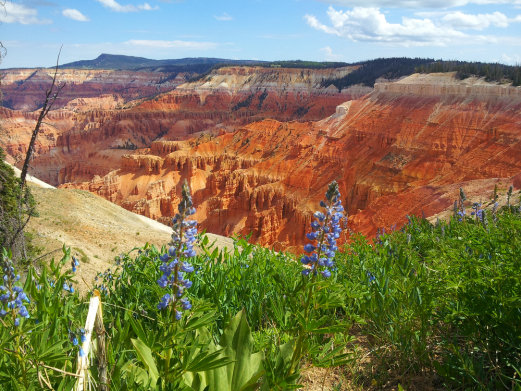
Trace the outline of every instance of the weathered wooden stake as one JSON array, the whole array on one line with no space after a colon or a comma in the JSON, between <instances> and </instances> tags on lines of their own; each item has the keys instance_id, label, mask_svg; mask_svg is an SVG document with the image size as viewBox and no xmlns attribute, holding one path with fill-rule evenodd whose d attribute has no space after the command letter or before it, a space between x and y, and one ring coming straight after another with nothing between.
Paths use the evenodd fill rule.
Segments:
<instances>
[{"instance_id":1,"label":"weathered wooden stake","mask_svg":"<svg viewBox=\"0 0 521 391\"><path fill-rule=\"evenodd\" d=\"M100 302L98 308L95 324L95 329L97 336L97 351L96 353L98 361L99 390L100 391L108 391L107 361L107 356L105 340L105 331L103 321L102 303ZM95 293L100 294L96 290Z\"/></svg>"},{"instance_id":2,"label":"weathered wooden stake","mask_svg":"<svg viewBox=\"0 0 521 391\"><path fill-rule=\"evenodd\" d=\"M100 302L99 297L93 296L90 300L88 313L87 318L85 325L85 334L86 340L82 344L82 349L84 353L83 357L80 357L79 352L77 358L77 374L80 376L76 384L75 391L86 391L88 382L88 373L89 361L88 357L90 352L92 332L94 327L95 320Z\"/></svg>"}]
</instances>

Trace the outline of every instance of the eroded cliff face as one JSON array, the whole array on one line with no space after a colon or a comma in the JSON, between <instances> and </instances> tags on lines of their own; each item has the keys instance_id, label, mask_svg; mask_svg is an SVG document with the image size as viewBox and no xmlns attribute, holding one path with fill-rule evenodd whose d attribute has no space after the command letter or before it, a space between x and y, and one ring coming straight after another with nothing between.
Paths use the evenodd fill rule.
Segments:
<instances>
[{"instance_id":1,"label":"eroded cliff face","mask_svg":"<svg viewBox=\"0 0 521 391\"><path fill-rule=\"evenodd\" d=\"M168 79L171 75L167 73L155 72L122 71L106 70L91 70L59 69L56 78L56 86L67 84L60 93L55 103L55 108L64 107L69 101L79 98L95 98L105 94L116 94L120 96L126 101L138 99L171 90L188 80L194 74L178 74L176 78ZM42 107L45 97L45 90L51 86L54 69L13 69L1 71L2 77L3 106L14 110L33 111Z\"/></svg>"},{"instance_id":2,"label":"eroded cliff face","mask_svg":"<svg viewBox=\"0 0 521 391\"><path fill-rule=\"evenodd\" d=\"M452 205L461 184L471 193L482 194L501 178L504 182L521 177L521 105L520 88L489 84L480 79L455 80L454 75L414 75L394 83L379 83L370 95L370 89L357 87L342 91L320 87L321 80L335 72L340 76L349 69L319 71L253 68L222 68L199 82L186 84L153 99L128 102L118 94L107 94L94 98L82 97L51 113L39 137L31 174L51 184L88 190L135 212L168 224L176 211L182 182L189 179L198 209L196 216L202 227L213 233L224 235L253 233L252 240L258 243L297 250L329 182L338 180L350 217L350 228L372 236L378 228L404 223L406 214L434 214ZM11 157L23 156L38 114L2 109L3 133L0 140Z\"/></svg>"},{"instance_id":3,"label":"eroded cliff face","mask_svg":"<svg viewBox=\"0 0 521 391\"><path fill-rule=\"evenodd\" d=\"M297 120L317 120L322 119L334 113L336 106L348 100L352 100L372 92L372 88L356 86L340 91L333 86L323 88L320 83L325 79L342 77L359 67L358 66L332 69L319 70L249 67L227 67L216 70L198 81L181 85L175 90L156 99L142 104L138 109L147 110L166 110L211 113L222 121L243 124L256 120L268 118L284 121Z\"/></svg>"},{"instance_id":4,"label":"eroded cliff face","mask_svg":"<svg viewBox=\"0 0 521 391\"><path fill-rule=\"evenodd\" d=\"M375 83L375 92L384 92L402 94L410 94L427 96L440 95L464 96L497 97L504 97L521 98L521 88L514 88L507 84L491 83L487 82L482 78L472 76L462 80L456 79L456 72L451 72L447 73L415 74L396 82L392 83L389 82Z\"/></svg>"},{"instance_id":5,"label":"eroded cliff face","mask_svg":"<svg viewBox=\"0 0 521 391\"><path fill-rule=\"evenodd\" d=\"M154 141L179 141L197 138L205 134L218 135L235 131L242 126L266 118L301 121L322 119L332 114L340 103L360 97L373 90L366 87L353 87L340 92L335 87L325 88L320 86L323 78L342 77L357 67L352 67L324 70L309 70L276 68L232 67L218 69L201 81L184 84L173 91L150 98L127 102L121 95L105 94L94 98L82 97L69 101L65 107L55 111L65 113L70 120L68 129L61 128L55 135L54 144L49 143L49 148L36 156L33 174L55 185L84 178L93 179L95 175L105 175L117 166L113 165L115 159L119 159L122 150L127 152L150 147ZM20 134L29 134L34 127L32 123L26 123L26 129L17 128ZM27 137L18 137L19 151L23 150L24 141L28 141ZM20 153L15 156L18 160L24 155Z\"/></svg>"},{"instance_id":6,"label":"eroded cliff face","mask_svg":"<svg viewBox=\"0 0 521 391\"><path fill-rule=\"evenodd\" d=\"M11 110L0 106L1 131L0 136L0 144L7 154L15 160L19 160L26 155L31 136L40 112L24 112ZM41 126L40 135L36 140L35 151L37 155L49 153L52 148L56 145L56 141L63 132L73 127L74 123L73 113L66 111L53 111L48 114L47 121Z\"/></svg>"},{"instance_id":7,"label":"eroded cliff face","mask_svg":"<svg viewBox=\"0 0 521 391\"><path fill-rule=\"evenodd\" d=\"M482 194L501 178L506 183L521 173L521 99L512 96L440 94L405 92L377 92L340 105L333 115L321 121L289 122L266 120L245 125L235 132L184 141L169 141L157 140L147 149L141 149L121 156L116 170L87 182L66 184L65 187L80 187L96 193L132 211L168 223L176 210L180 195L180 185L186 178L191 185L197 210L196 219L210 232L224 235L253 233L252 240L263 245L273 245L294 250L304 242L304 235L329 183L337 179L348 212L350 228L368 235L376 234L377 228L403 224L407 215L424 213L428 216L450 207L462 184L470 193Z\"/></svg>"}]
</instances>

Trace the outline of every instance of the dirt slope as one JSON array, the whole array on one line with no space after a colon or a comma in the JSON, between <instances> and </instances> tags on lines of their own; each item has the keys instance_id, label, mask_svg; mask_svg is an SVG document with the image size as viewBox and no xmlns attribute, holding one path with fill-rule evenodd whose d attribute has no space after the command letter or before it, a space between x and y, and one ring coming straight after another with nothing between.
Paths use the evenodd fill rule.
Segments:
<instances>
[{"instance_id":1,"label":"dirt slope","mask_svg":"<svg viewBox=\"0 0 521 391\"><path fill-rule=\"evenodd\" d=\"M38 203L38 211L41 217L33 218L29 224L29 230L34 236L36 245L45 247L44 253L60 248L64 245L72 247L72 254L76 254L81 261L80 276L89 284L98 272L106 270L114 263L114 257L123 252L127 252L136 247L144 246L147 242L159 247L169 242L171 229L164 225L143 216L139 216L86 191L76 190L44 188L31 184L31 189ZM233 248L233 240L209 234L210 241L217 239L217 247L222 248ZM54 258L60 258L61 251L53 254ZM85 290L85 286L82 281L80 290Z\"/></svg>"}]
</instances>

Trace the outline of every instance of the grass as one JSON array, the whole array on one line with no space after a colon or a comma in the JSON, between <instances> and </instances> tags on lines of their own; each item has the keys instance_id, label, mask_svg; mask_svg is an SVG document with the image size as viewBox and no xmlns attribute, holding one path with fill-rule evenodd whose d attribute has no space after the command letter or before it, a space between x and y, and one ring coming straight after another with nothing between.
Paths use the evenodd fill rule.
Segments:
<instances>
[{"instance_id":1,"label":"grass","mask_svg":"<svg viewBox=\"0 0 521 391\"><path fill-rule=\"evenodd\" d=\"M299 383L311 390L339 390L414 389L423 388L455 390L520 390L521 386L521 221L520 207L504 207L479 219L468 214L460 220L457 216L433 224L424 219L412 217L402 229L380 234L372 240L352 233L349 244L336 254L332 276L327 280L317 279L312 297L308 337L293 388ZM165 358L163 342L176 337L176 357L185 357L187 351L196 352L194 342L197 335L214 342L222 339L238 314L244 313L247 321L244 340L251 338L251 348L245 356L259 352L263 355L264 374L260 378L261 383L270 384L271 389L285 389L277 379L288 370L283 350L294 343L301 323L304 299L301 287L309 283L297 256L270 251L237 238L233 251L225 252L213 248L207 239L200 237L201 253L191 261L195 270L190 278L194 284L186 291L193 307L172 331L168 331L170 312L158 310L157 305L165 292L156 282L161 275L159 256L167 251L149 245L118 256L113 267L98 275L95 288L101 292L111 368L111 380L119 389L154 390L132 376L145 376L151 365L136 349L136 339L146 342L152 358L161 372ZM48 311L60 319L62 309L67 308L87 314L78 296L64 295L65 303L37 311ZM323 360L330 350L339 347L347 359L334 369L334 358ZM196 323L205 316L204 328L193 335L183 329L191 321ZM61 329L66 340L68 326ZM136 368L131 377L128 368Z\"/></svg>"},{"instance_id":2,"label":"grass","mask_svg":"<svg viewBox=\"0 0 521 391\"><path fill-rule=\"evenodd\" d=\"M90 261L88 257L82 249L75 247L73 247L73 251L75 251L80 254L80 261L84 263L89 263Z\"/></svg>"}]
</instances>

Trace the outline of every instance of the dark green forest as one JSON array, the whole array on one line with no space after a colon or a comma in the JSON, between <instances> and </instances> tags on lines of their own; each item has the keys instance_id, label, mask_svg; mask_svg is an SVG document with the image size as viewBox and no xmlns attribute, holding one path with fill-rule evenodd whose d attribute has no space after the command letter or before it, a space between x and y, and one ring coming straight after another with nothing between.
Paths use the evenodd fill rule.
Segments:
<instances>
[{"instance_id":1,"label":"dark green forest","mask_svg":"<svg viewBox=\"0 0 521 391\"><path fill-rule=\"evenodd\" d=\"M451 72L456 71L459 79L464 79L474 75L476 76L485 77L485 81L504 82L512 82L514 86L521 86L521 69L520 65L512 66L495 63L470 62L458 61L437 61L432 63L420 65L415 71L419 73Z\"/></svg>"},{"instance_id":2,"label":"dark green forest","mask_svg":"<svg viewBox=\"0 0 521 391\"><path fill-rule=\"evenodd\" d=\"M373 87L377 78L394 79L405 76L415 73L416 68L421 65L427 64L434 61L434 59L428 59L416 58L414 59L402 57L404 58L382 58L351 64L349 65L362 65L359 69L341 78L335 79L326 79L321 83L324 88L333 85L339 89L339 91L350 86L360 84L371 87Z\"/></svg>"}]
</instances>

